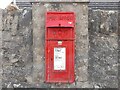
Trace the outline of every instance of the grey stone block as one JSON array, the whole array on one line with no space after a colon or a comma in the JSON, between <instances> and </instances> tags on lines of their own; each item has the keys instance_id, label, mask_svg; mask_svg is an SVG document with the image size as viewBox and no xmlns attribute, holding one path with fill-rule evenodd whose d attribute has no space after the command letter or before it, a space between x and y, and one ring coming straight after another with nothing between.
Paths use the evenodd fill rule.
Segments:
<instances>
[{"instance_id":1,"label":"grey stone block","mask_svg":"<svg viewBox=\"0 0 120 90\"><path fill-rule=\"evenodd\" d=\"M48 11L62 11L66 12L70 11L75 13L76 17L76 29L75 27L76 35L76 53L77 53L75 57L76 57L75 64L76 68L80 68L80 70L76 69L76 78L78 77L78 80L81 81L87 81L88 76L87 74L88 50L88 17L88 10L87 3L54 3L53 2L49 3L41 2L43 3L35 4L33 6L33 53L34 51L33 58L34 65L33 70L33 79L34 83L38 83L37 79L39 82L44 83L44 68L45 63L44 59L44 55L45 35L45 13ZM54 87L76 87L76 85L69 86L68 84L62 85L61 83L59 86L52 84L49 86ZM83 61L85 63L86 67L86 68L83 69L84 65L83 67L78 67L80 63L80 62L77 61ZM77 82L79 82L76 79L75 84ZM79 39L83 38L82 39L82 40Z\"/></svg>"}]
</instances>

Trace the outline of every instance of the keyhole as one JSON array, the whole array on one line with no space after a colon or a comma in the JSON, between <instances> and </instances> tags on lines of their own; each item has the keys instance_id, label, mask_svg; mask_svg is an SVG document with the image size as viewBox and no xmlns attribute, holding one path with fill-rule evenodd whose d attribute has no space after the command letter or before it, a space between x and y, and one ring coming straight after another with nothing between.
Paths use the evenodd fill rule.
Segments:
<instances>
[{"instance_id":1,"label":"keyhole","mask_svg":"<svg viewBox=\"0 0 120 90\"><path fill-rule=\"evenodd\" d=\"M61 24L58 25L61 26Z\"/></svg>"}]
</instances>

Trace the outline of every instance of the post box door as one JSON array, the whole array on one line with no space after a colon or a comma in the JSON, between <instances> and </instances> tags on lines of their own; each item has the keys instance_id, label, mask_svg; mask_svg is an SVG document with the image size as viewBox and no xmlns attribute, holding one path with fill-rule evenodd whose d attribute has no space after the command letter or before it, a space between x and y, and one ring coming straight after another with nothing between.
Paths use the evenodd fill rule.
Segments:
<instances>
[{"instance_id":1,"label":"post box door","mask_svg":"<svg viewBox=\"0 0 120 90\"><path fill-rule=\"evenodd\" d=\"M74 42L72 41L48 41L48 54L47 54L48 56L46 66L46 81L49 82L66 82L70 83L74 82Z\"/></svg>"}]
</instances>

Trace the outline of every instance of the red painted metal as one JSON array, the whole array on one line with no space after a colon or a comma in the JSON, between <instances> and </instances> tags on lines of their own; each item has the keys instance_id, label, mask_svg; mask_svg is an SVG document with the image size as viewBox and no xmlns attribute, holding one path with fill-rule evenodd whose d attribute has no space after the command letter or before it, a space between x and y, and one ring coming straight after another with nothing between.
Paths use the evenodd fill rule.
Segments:
<instances>
[{"instance_id":1,"label":"red painted metal","mask_svg":"<svg viewBox=\"0 0 120 90\"><path fill-rule=\"evenodd\" d=\"M46 24L45 41L45 82L51 83L55 83L59 82L64 83L73 83L75 79L74 70L74 65L75 43L74 44L75 36L75 16L73 12L47 12L46 15ZM57 50L57 52L61 52L60 54L64 56L60 56L59 53L58 56L55 56L56 54L55 50ZM59 65L58 61L61 62L65 64L60 66ZM59 61L59 60L63 60L61 61Z\"/></svg>"}]
</instances>

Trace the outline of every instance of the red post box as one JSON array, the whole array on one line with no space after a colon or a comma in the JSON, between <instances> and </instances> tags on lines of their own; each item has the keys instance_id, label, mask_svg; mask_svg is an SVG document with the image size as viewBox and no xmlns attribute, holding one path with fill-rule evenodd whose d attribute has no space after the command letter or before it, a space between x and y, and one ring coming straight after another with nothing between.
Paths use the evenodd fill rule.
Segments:
<instances>
[{"instance_id":1,"label":"red post box","mask_svg":"<svg viewBox=\"0 0 120 90\"><path fill-rule=\"evenodd\" d=\"M74 62L75 46L74 42L75 38L75 16L73 12L47 12L46 17L46 24L45 47L45 80L46 82L53 83L59 82L64 83L70 83L74 82Z\"/></svg>"}]
</instances>

